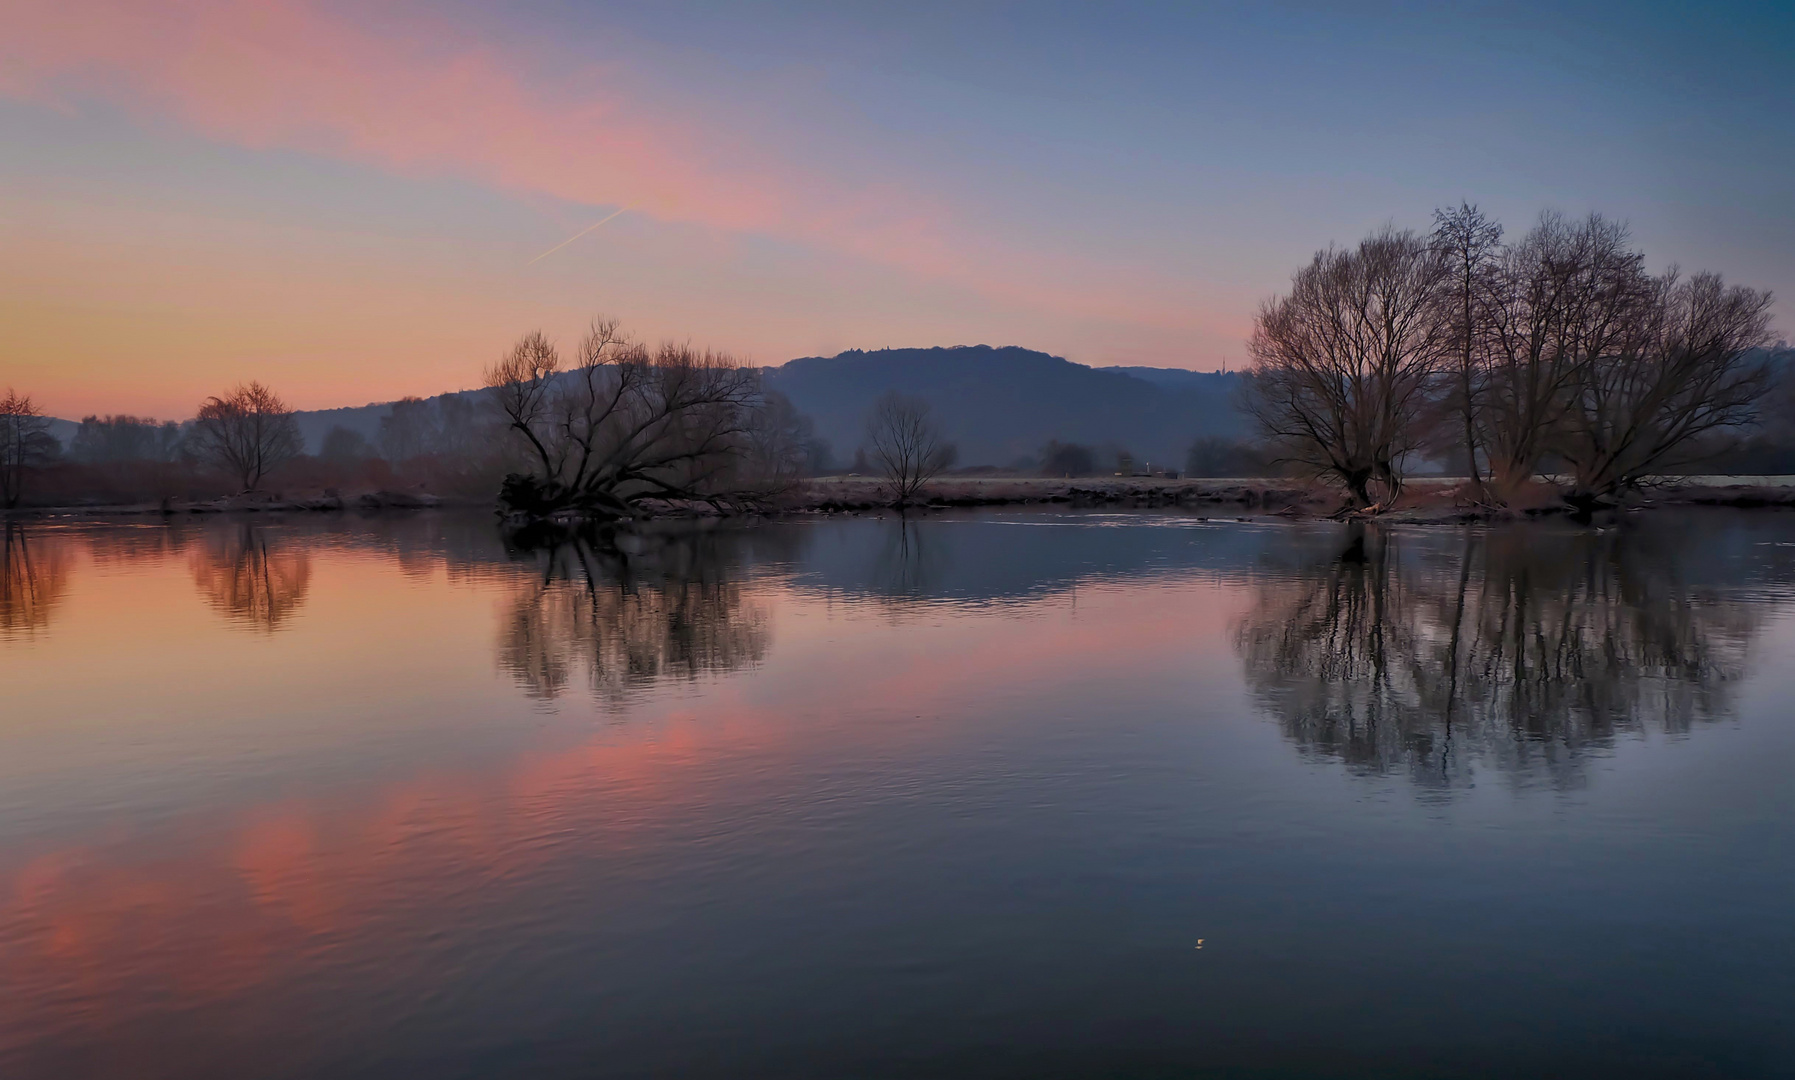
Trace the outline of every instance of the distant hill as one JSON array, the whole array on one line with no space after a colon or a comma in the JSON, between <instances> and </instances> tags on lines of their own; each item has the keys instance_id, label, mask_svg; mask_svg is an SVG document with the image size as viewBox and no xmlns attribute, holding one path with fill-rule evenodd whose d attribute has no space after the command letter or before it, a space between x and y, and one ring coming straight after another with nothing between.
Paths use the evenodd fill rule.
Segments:
<instances>
[{"instance_id":1,"label":"distant hill","mask_svg":"<svg viewBox=\"0 0 1795 1080\"><path fill-rule=\"evenodd\" d=\"M1238 383L1238 373L1218 373L1193 371L1184 369L1135 366L1111 366L1093 369L1099 371L1121 373L1149 382L1166 389L1216 391L1231 392Z\"/></svg>"},{"instance_id":2,"label":"distant hill","mask_svg":"<svg viewBox=\"0 0 1795 1080\"><path fill-rule=\"evenodd\" d=\"M72 439L80 427L79 422L55 417L47 417L47 433L58 441L65 450L69 447Z\"/></svg>"},{"instance_id":3,"label":"distant hill","mask_svg":"<svg viewBox=\"0 0 1795 1080\"><path fill-rule=\"evenodd\" d=\"M1190 442L1199 435L1241 436L1246 423L1233 403L1239 376L1145 368L1093 368L1026 348L980 346L845 352L832 357L801 358L766 370L766 381L816 421L819 436L830 441L838 460L848 460L863 440L865 416L878 396L889 388L925 399L948 436L959 445L961 465L1006 464L1036 452L1048 439L1124 447L1141 459L1182 467Z\"/></svg>"},{"instance_id":4,"label":"distant hill","mask_svg":"<svg viewBox=\"0 0 1795 1080\"><path fill-rule=\"evenodd\" d=\"M764 371L767 386L782 392L815 421L818 435L830 442L838 464L846 464L863 441L865 417L878 396L890 388L928 401L938 422L959 448L960 465L1005 465L1035 453L1050 438L1129 450L1140 460L1182 467L1190 442L1199 435L1242 436L1246 427L1234 404L1239 375L1150 368L1094 368L1026 348L977 346L851 351L831 357L804 357ZM392 413L391 401L352 407L300 411L294 414L309 453L317 453L331 427L342 426L378 445L381 420ZM77 425L58 419L51 430L66 446ZM450 397L482 399L485 391L469 390L427 398L434 405Z\"/></svg>"},{"instance_id":5,"label":"distant hill","mask_svg":"<svg viewBox=\"0 0 1795 1080\"><path fill-rule=\"evenodd\" d=\"M1006 464L1033 453L1050 439L1121 447L1144 459L1182 467L1190 442L1200 434L1240 436L1246 428L1233 403L1239 376L1150 368L1092 368L1036 351L1015 347L968 346L924 349L851 350L832 357L807 357L764 370L766 385L783 393L816 422L818 434L830 442L838 462L845 464L863 440L865 416L878 396L890 388L928 400L938 421L959 448L961 465ZM341 425L376 443L382 418L391 414L391 402L356 407L298 412L296 416L309 450L316 453L330 427ZM447 396L480 397L484 391L475 390Z\"/></svg>"}]
</instances>

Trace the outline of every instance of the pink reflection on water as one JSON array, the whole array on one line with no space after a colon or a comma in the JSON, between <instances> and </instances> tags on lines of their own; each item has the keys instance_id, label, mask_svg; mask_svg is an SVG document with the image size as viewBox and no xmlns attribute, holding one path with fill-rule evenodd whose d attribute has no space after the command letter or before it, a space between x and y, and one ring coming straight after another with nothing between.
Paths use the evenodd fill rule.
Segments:
<instances>
[{"instance_id":1,"label":"pink reflection on water","mask_svg":"<svg viewBox=\"0 0 1795 1080\"><path fill-rule=\"evenodd\" d=\"M568 697L560 714L600 722L534 733L525 723L540 712L493 663L494 626L535 583L520 574L471 582L446 575L399 574L363 553L322 548L309 556L304 620L258 646L298 659L393 606L444 604L472 589L487 623L472 635L461 620L411 621L407 651L333 657L332 681L357 688L378 685L395 658L435 655L434 689L501 705L477 726L502 735L477 758L444 759L429 719L406 714L419 684L409 672L388 670L385 710L414 758L384 759L370 777L295 776L264 798L194 796L174 815L134 821L127 809L30 857L0 878L0 990L12 1003L0 1039L22 1053L41 1043L114 1048L123 1057L197 1021L234 1032L215 1052L252 1041L290 1042L341 1018L332 995L350 985L400 987L405 995L459 970L454 950L476 947L484 921L500 910L528 912L542 889L553 895L577 868L599 862L627 889L638 857L711 842L759 812L859 763L929 756L1043 709L1062 709L1119 685L1141 685L1189 662L1221 662L1220 633L1232 614L1223 588L1190 581L1086 590L1077 603L1057 594L975 610L933 609L823 600L773 580L743 585L739 604L772 626L760 664L646 694L617 716ZM306 751L352 767L378 731L341 728L336 746L254 712L210 719L204 739L187 735L177 710L166 723L193 754L241 743L264 751L298 740ZM180 632L129 636L144 665L192 669L210 649L240 641L225 624L197 621ZM178 580L184 569L176 551L73 601L104 606L111 592ZM106 777L85 780L77 763L68 781L95 796ZM201 773L234 767L224 756L186 765ZM153 724L128 733L153 748L160 734ZM321 711L356 702L320 693Z\"/></svg>"}]
</instances>

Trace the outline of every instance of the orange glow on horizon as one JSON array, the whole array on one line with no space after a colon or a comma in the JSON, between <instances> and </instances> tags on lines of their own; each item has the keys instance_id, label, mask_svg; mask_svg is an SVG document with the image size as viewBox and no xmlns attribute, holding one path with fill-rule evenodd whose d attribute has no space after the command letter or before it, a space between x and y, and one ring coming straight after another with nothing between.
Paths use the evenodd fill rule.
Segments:
<instances>
[{"instance_id":1,"label":"orange glow on horizon","mask_svg":"<svg viewBox=\"0 0 1795 1080\"><path fill-rule=\"evenodd\" d=\"M13 266L0 272L5 317L16 329L0 353L0 383L17 382L60 416L126 410L184 419L203 395L254 372L304 408L326 408L469 387L492 356L529 328L571 336L596 309L622 316L645 337L692 337L768 364L815 352L893 344L1020 344L1073 353L1055 340L1070 333L1103 345L1090 362L1164 362L1238 336L1240 319L1196 314L1188 287L1113 261L1010 245L980 231L944 200L898 184L832 178L809 163L780 160L720 122L671 103L641 100L629 72L594 64L548 83L519 74L541 71L541 59L485 41L422 8L389 8L405 37L381 36L311 0L187 0L151 7L114 0L7 0L7 39L0 42L0 95L64 111L103 101L153 126L169 119L211 141L258 150L296 150L352 161L422 182L452 175L516 196L636 212L649 236L608 227L604 249L635 264L664 260L659 282L591 277L577 262L524 274L537 238L462 252L210 217L196 221L131 203L130 193L58 206L61 193L27 197L33 211L8 227ZM768 265L702 253L706 232L727 252L761 237L796 246L774 298L758 296Z\"/></svg>"}]
</instances>

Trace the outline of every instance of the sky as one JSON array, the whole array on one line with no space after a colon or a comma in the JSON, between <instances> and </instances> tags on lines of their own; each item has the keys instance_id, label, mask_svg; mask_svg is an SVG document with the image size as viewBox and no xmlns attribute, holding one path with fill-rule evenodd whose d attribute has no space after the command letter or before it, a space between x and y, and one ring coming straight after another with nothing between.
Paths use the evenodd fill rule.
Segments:
<instances>
[{"instance_id":1,"label":"sky","mask_svg":"<svg viewBox=\"0 0 1795 1080\"><path fill-rule=\"evenodd\" d=\"M1519 233L1545 210L1623 218L1655 268L1711 269L1777 295L1777 333L1795 335L1795 4L1578 5L883 3L606 3L536 0L500 5L321 0L0 0L0 379L60 417L122 412L178 419L239 380L262 379L301 409L358 404L479 385L483 369L522 333L539 328L570 348L593 316L612 315L644 341L685 340L764 365L846 349L966 344L1025 345L1084 363L1213 369L1241 365L1255 309L1317 250L1388 224L1424 230L1435 207L1474 201Z\"/></svg>"}]
</instances>

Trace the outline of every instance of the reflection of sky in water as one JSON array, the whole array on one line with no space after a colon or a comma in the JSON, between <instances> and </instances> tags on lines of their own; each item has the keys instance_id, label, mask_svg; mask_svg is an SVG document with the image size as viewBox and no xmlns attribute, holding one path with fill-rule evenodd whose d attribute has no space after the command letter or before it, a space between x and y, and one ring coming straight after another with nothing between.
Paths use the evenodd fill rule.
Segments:
<instances>
[{"instance_id":1,"label":"reflection of sky in water","mask_svg":"<svg viewBox=\"0 0 1795 1080\"><path fill-rule=\"evenodd\" d=\"M1795 1050L1782 1026L1795 940L1786 922L1795 734L1787 723L1795 523L1772 514L1665 519L1621 535L1562 528L1396 530L1355 546L1345 526L1017 515L803 521L529 552L505 550L484 518L454 516L30 529L30 571L10 548L0 630L0 1062L6 1075L391 1075L494 1075L538 1063L550 1074L1081 1074L1248 1061L1376 1076L1443 1063L1496 1076L1568 1059L1579 1073L1774 1075Z\"/></svg>"}]
</instances>

